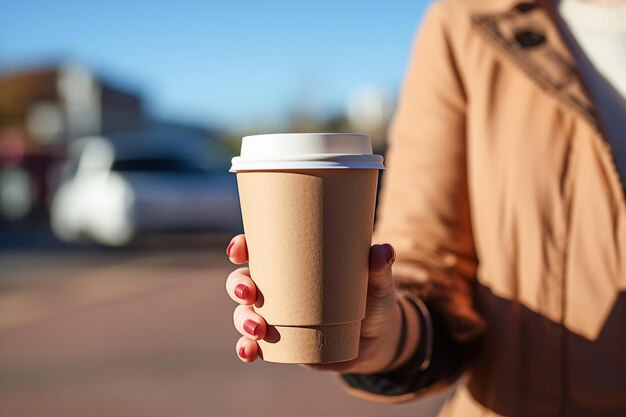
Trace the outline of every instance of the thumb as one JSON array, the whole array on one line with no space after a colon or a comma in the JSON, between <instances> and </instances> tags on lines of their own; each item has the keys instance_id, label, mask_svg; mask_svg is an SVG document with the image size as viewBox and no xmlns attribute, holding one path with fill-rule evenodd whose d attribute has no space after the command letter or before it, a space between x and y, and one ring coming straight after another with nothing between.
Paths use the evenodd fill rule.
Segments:
<instances>
[{"instance_id":1,"label":"thumb","mask_svg":"<svg viewBox=\"0 0 626 417\"><path fill-rule=\"evenodd\" d=\"M389 243L378 245L373 245L370 250L369 271L368 296L376 298L382 298L386 297L394 291L394 284L392 274L392 266L395 260L395 251Z\"/></svg>"}]
</instances>

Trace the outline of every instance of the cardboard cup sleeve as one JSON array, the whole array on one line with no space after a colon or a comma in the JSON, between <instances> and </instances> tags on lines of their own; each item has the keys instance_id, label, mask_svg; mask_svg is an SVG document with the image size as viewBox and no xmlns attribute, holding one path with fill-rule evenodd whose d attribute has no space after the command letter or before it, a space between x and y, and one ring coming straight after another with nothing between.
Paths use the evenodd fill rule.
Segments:
<instances>
[{"instance_id":1,"label":"cardboard cup sleeve","mask_svg":"<svg viewBox=\"0 0 626 417\"><path fill-rule=\"evenodd\" d=\"M254 310L265 318L269 326L266 337L259 344L262 357L265 361L287 363L323 363L344 361L356 358L358 354L360 329L365 313L370 250L378 174L377 169L301 169L303 170L246 171L238 172L237 176L244 227L248 248L250 273L260 293Z\"/></svg>"}]
</instances>

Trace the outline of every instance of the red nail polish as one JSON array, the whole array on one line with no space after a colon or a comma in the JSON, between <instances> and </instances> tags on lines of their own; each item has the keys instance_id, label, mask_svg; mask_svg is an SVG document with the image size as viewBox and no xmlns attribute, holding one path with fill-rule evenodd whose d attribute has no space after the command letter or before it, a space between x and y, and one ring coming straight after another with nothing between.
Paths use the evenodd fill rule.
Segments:
<instances>
[{"instance_id":1,"label":"red nail polish","mask_svg":"<svg viewBox=\"0 0 626 417\"><path fill-rule=\"evenodd\" d=\"M396 255L394 248L389 244L385 244L385 245L387 249L387 264L391 264L395 261Z\"/></svg>"},{"instance_id":2,"label":"red nail polish","mask_svg":"<svg viewBox=\"0 0 626 417\"><path fill-rule=\"evenodd\" d=\"M247 356L245 351L245 347L241 347L239 350L239 356L244 359L247 359Z\"/></svg>"},{"instance_id":3,"label":"red nail polish","mask_svg":"<svg viewBox=\"0 0 626 417\"><path fill-rule=\"evenodd\" d=\"M245 299L248 292L248 286L242 283L240 283L235 287L234 292L237 297L241 299Z\"/></svg>"},{"instance_id":4,"label":"red nail polish","mask_svg":"<svg viewBox=\"0 0 626 417\"><path fill-rule=\"evenodd\" d=\"M244 321L243 327L245 331L251 335L256 336L258 331L258 328L259 324L252 320L249 319Z\"/></svg>"},{"instance_id":5,"label":"red nail polish","mask_svg":"<svg viewBox=\"0 0 626 417\"><path fill-rule=\"evenodd\" d=\"M228 246L226 250L226 253L229 258L230 258L230 252L232 248L234 245L234 241L231 241Z\"/></svg>"}]
</instances>

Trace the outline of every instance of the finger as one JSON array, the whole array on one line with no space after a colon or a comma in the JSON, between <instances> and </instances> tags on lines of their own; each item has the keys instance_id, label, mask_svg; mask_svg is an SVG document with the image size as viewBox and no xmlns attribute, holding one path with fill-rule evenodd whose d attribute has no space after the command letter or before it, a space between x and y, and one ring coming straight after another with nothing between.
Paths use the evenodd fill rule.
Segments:
<instances>
[{"instance_id":1,"label":"finger","mask_svg":"<svg viewBox=\"0 0 626 417\"><path fill-rule=\"evenodd\" d=\"M395 260L395 251L390 244L386 243L381 245L373 245L370 250L369 271L368 295L377 298L382 298L386 297L394 291L394 286L392 274L392 266Z\"/></svg>"},{"instance_id":2,"label":"finger","mask_svg":"<svg viewBox=\"0 0 626 417\"><path fill-rule=\"evenodd\" d=\"M243 305L240 305L235 308L233 315L233 322L237 330L244 336L254 340L262 339L266 335L267 326L265 320L259 315L253 311L252 307Z\"/></svg>"},{"instance_id":3,"label":"finger","mask_svg":"<svg viewBox=\"0 0 626 417\"><path fill-rule=\"evenodd\" d=\"M241 234L234 237L229 244L226 250L226 253L232 263L237 264L242 264L248 261L248 252L245 237L243 234Z\"/></svg>"},{"instance_id":4,"label":"finger","mask_svg":"<svg viewBox=\"0 0 626 417\"><path fill-rule=\"evenodd\" d=\"M255 303L257 298L257 288L250 276L249 268L240 268L230 273L226 281L226 291L233 300L239 304L250 305Z\"/></svg>"},{"instance_id":5,"label":"finger","mask_svg":"<svg viewBox=\"0 0 626 417\"><path fill-rule=\"evenodd\" d=\"M255 361L259 356L259 348L257 342L246 337L242 336L236 343L236 351L239 358L244 362L249 363Z\"/></svg>"}]
</instances>

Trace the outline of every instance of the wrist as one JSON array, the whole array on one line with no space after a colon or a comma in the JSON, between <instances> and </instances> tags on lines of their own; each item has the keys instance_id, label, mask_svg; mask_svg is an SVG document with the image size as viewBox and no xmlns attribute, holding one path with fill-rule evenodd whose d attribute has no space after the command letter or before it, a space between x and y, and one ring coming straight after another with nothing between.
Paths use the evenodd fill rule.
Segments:
<instances>
[{"instance_id":1,"label":"wrist","mask_svg":"<svg viewBox=\"0 0 626 417\"><path fill-rule=\"evenodd\" d=\"M418 346L420 337L420 321L414 308L408 303L410 303L404 296L398 296L396 304L396 318L393 322L397 323L393 339L395 342L395 354L392 359L388 364L381 372L390 372L404 365L413 355Z\"/></svg>"}]
</instances>

